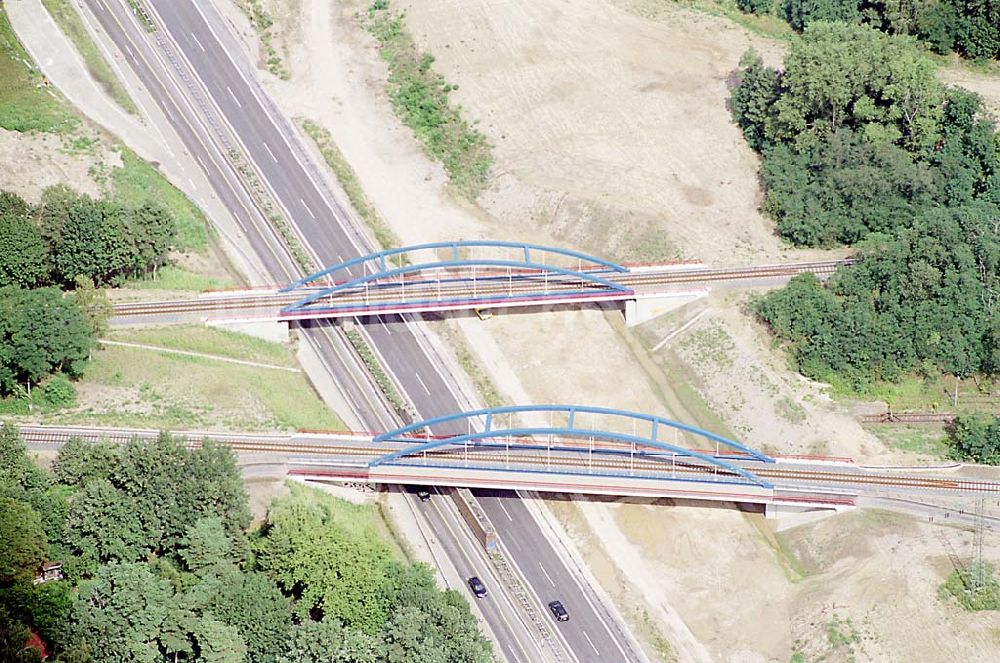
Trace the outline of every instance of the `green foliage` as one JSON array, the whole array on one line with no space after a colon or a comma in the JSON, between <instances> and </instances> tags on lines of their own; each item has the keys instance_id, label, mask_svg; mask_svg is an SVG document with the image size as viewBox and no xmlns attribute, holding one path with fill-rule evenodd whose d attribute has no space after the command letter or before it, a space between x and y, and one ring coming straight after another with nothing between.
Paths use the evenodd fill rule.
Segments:
<instances>
[{"instance_id":1,"label":"green foliage","mask_svg":"<svg viewBox=\"0 0 1000 663\"><path fill-rule=\"evenodd\" d=\"M0 540L3 544L0 548L0 586L7 585L20 581L31 581L43 561L48 558L48 542L39 516L32 507L25 503L9 499L0 499Z\"/></svg>"},{"instance_id":2,"label":"green foliage","mask_svg":"<svg viewBox=\"0 0 1000 663\"><path fill-rule=\"evenodd\" d=\"M946 581L939 587L938 594L940 598L945 599L951 598L967 611L1000 610L1000 585L995 578L993 565L984 563L984 568L978 569L974 564L952 571Z\"/></svg>"},{"instance_id":3,"label":"green foliage","mask_svg":"<svg viewBox=\"0 0 1000 663\"><path fill-rule=\"evenodd\" d=\"M72 383L65 376L57 374L46 382L42 388L44 401L53 408L63 408L72 406L76 400L76 390Z\"/></svg>"},{"instance_id":4,"label":"green foliage","mask_svg":"<svg viewBox=\"0 0 1000 663\"><path fill-rule=\"evenodd\" d=\"M955 47L964 56L975 59L991 59L1000 58L1000 4L993 0L938 0L952 5L959 18L955 31Z\"/></svg>"},{"instance_id":5,"label":"green foliage","mask_svg":"<svg viewBox=\"0 0 1000 663\"><path fill-rule=\"evenodd\" d=\"M485 136L463 119L459 107L450 104L448 96L454 88L432 69L433 55L421 53L412 37L405 29L404 15L390 9L387 0L373 2L366 14L365 28L379 41L381 57L387 62L389 69L388 94L397 116L411 129L430 155L441 162L448 173L451 181L462 194L474 199L485 186L493 159L491 148Z\"/></svg>"},{"instance_id":6,"label":"green foliage","mask_svg":"<svg viewBox=\"0 0 1000 663\"><path fill-rule=\"evenodd\" d=\"M810 24L817 21L839 21L849 23L859 23L862 17L858 0L785 0L783 8L784 15L789 24L798 31L802 31Z\"/></svg>"},{"instance_id":7,"label":"green foliage","mask_svg":"<svg viewBox=\"0 0 1000 663\"><path fill-rule=\"evenodd\" d=\"M79 121L62 99L49 87L48 83L36 68L15 35L2 4L0 4L0 126L7 130L20 132L39 131L58 133L69 132L77 127Z\"/></svg>"},{"instance_id":8,"label":"green foliage","mask_svg":"<svg viewBox=\"0 0 1000 663\"><path fill-rule=\"evenodd\" d=\"M775 0L736 0L737 7L744 12L763 15L769 13L775 4Z\"/></svg>"},{"instance_id":9,"label":"green foliage","mask_svg":"<svg viewBox=\"0 0 1000 663\"><path fill-rule=\"evenodd\" d=\"M216 516L210 516L200 519L191 526L179 544L178 554L190 572L201 575L230 557L233 551L233 541L227 534L220 518Z\"/></svg>"},{"instance_id":10,"label":"green foliage","mask_svg":"<svg viewBox=\"0 0 1000 663\"><path fill-rule=\"evenodd\" d=\"M762 209L776 219L780 233L799 246L857 245L858 264L841 269L827 285L802 277L759 301L756 310L791 351L799 369L806 375L863 389L874 382L897 380L910 373L931 374L941 371L963 376L1000 369L1000 323L995 322L1000 264L1000 141L977 96L962 89L947 89L935 78L932 63L909 36L888 36L868 26L821 22L810 23L792 46L782 72L766 69L755 54L747 53L730 105L749 142L764 156L761 178L767 189ZM907 7L899 4L891 19L906 23Z\"/></svg>"},{"instance_id":11,"label":"green foliage","mask_svg":"<svg viewBox=\"0 0 1000 663\"><path fill-rule=\"evenodd\" d=\"M3 604L0 604L0 661L12 663L35 663L41 661L41 657L35 649L24 647L30 636L30 630L25 624L14 617Z\"/></svg>"},{"instance_id":12,"label":"green foliage","mask_svg":"<svg viewBox=\"0 0 1000 663\"><path fill-rule=\"evenodd\" d=\"M15 285L25 288L35 287L47 283L51 268L39 227L30 216L31 208L16 194L0 191L0 286Z\"/></svg>"},{"instance_id":13,"label":"green foliage","mask_svg":"<svg viewBox=\"0 0 1000 663\"><path fill-rule=\"evenodd\" d=\"M183 539L191 546L189 526L203 518L217 518L230 542L242 539L242 531L250 521L246 493L231 449L210 443L190 452L176 438L163 434L155 441L134 440L119 448L109 443L72 442L61 449L55 465L56 476L82 489L73 500L67 518L67 546L80 560L81 573L88 576L98 565L114 561L136 562L150 554L163 554L176 548ZM211 523L203 523L195 538L204 537ZM197 544L203 554L209 543L203 540Z\"/></svg>"},{"instance_id":14,"label":"green foliage","mask_svg":"<svg viewBox=\"0 0 1000 663\"><path fill-rule=\"evenodd\" d=\"M953 458L991 465L1000 465L1000 421L997 417L980 414L965 414L957 417L946 429L951 448L950 454Z\"/></svg>"},{"instance_id":15,"label":"green foliage","mask_svg":"<svg viewBox=\"0 0 1000 663\"><path fill-rule=\"evenodd\" d=\"M55 372L61 372L72 377L78 377L96 341L78 305L55 288L24 290L14 287L0 288L0 395L14 393L19 384L37 383L44 377Z\"/></svg>"}]
</instances>

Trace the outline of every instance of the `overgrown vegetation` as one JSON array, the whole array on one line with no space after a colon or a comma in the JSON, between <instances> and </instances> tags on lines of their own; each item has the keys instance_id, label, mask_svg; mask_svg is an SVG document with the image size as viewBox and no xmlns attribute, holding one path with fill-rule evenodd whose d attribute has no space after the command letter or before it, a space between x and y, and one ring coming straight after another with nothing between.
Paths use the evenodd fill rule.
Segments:
<instances>
[{"instance_id":1,"label":"overgrown vegetation","mask_svg":"<svg viewBox=\"0 0 1000 663\"><path fill-rule=\"evenodd\" d=\"M431 54L420 51L405 25L405 14L391 10L389 0L375 0L364 15L363 24L379 43L381 56L389 67L388 96L398 117L411 129L430 155L442 163L456 189L473 200L485 186L493 161L492 150L485 136L462 117L461 108L449 102L449 93L457 88L432 69L434 59Z\"/></svg>"},{"instance_id":2,"label":"overgrown vegetation","mask_svg":"<svg viewBox=\"0 0 1000 663\"><path fill-rule=\"evenodd\" d=\"M315 143L327 164L333 172L355 210L373 233L377 242L381 248L386 249L401 246L398 238L368 199L353 169L340 151L327 130L310 120L304 120L302 124L303 129Z\"/></svg>"},{"instance_id":3,"label":"overgrown vegetation","mask_svg":"<svg viewBox=\"0 0 1000 663\"><path fill-rule=\"evenodd\" d=\"M762 180L767 188L764 210L776 218L780 233L798 245L856 244L858 264L841 269L825 286L810 274L797 277L786 287L759 300L754 308L791 352L800 371L811 377L845 382L859 389L879 380L895 381L913 372L932 374L940 371L963 376L1000 369L999 327L994 323L1000 273L1000 146L994 126L984 116L979 97L962 89L945 87L935 78L933 64L909 36L888 36L867 26L816 22L794 41L783 71L766 68L755 54L746 55L731 101L734 115L751 145L763 154Z\"/></svg>"},{"instance_id":4,"label":"overgrown vegetation","mask_svg":"<svg viewBox=\"0 0 1000 663\"><path fill-rule=\"evenodd\" d=\"M79 126L79 120L61 101L56 92L50 88L48 82L36 69L14 33L2 4L0 2L0 128L18 132L39 131L58 133L70 132Z\"/></svg>"},{"instance_id":5,"label":"overgrown vegetation","mask_svg":"<svg viewBox=\"0 0 1000 663\"><path fill-rule=\"evenodd\" d=\"M954 459L963 460L992 465L1000 465L1000 420L995 416L978 413L960 415L950 424L946 428L949 441L951 445L950 454Z\"/></svg>"},{"instance_id":6,"label":"overgrown vegetation","mask_svg":"<svg viewBox=\"0 0 1000 663\"><path fill-rule=\"evenodd\" d=\"M79 14L72 6L68 0L43 0L43 5L80 54L88 70L95 80L122 109L134 115L138 115L138 109L89 34Z\"/></svg>"},{"instance_id":7,"label":"overgrown vegetation","mask_svg":"<svg viewBox=\"0 0 1000 663\"><path fill-rule=\"evenodd\" d=\"M1000 59L1000 4L991 0L894 0L889 2L873 0L736 0L741 10L752 14L780 16L796 30L801 31L816 21L840 21L853 24L865 24L890 34L915 36L939 53L948 53L954 49L964 57L975 59Z\"/></svg>"},{"instance_id":8,"label":"overgrown vegetation","mask_svg":"<svg viewBox=\"0 0 1000 663\"><path fill-rule=\"evenodd\" d=\"M993 566L984 562L982 568L977 567L975 563L953 570L946 581L940 586L938 591L939 597L946 600L950 599L954 600L967 611L1000 610L1000 586L995 577Z\"/></svg>"},{"instance_id":9,"label":"overgrown vegetation","mask_svg":"<svg viewBox=\"0 0 1000 663\"><path fill-rule=\"evenodd\" d=\"M438 592L429 568L400 561L371 525L371 508L348 505L310 489L292 485L292 495L273 504L264 526L247 535L250 516L247 497L232 450L211 443L192 451L168 434L152 441L134 440L124 445L70 441L61 450L50 474L34 466L15 430L5 425L0 428L0 554L0 617L2 661L39 661L38 649L24 646L33 632L48 649L51 661L113 663L121 661L266 663L452 661L475 663L493 661L489 644L479 632L467 604L456 591ZM61 560L65 579L32 584L43 560Z\"/></svg>"},{"instance_id":10,"label":"overgrown vegetation","mask_svg":"<svg viewBox=\"0 0 1000 663\"><path fill-rule=\"evenodd\" d=\"M397 412L401 415L405 415L408 409L406 404L361 333L354 329L348 329L344 333L374 379L379 389Z\"/></svg>"},{"instance_id":11,"label":"overgrown vegetation","mask_svg":"<svg viewBox=\"0 0 1000 663\"><path fill-rule=\"evenodd\" d=\"M265 9L261 0L238 0L238 4L243 11L258 34L265 51L265 63L269 71L276 76L287 81L290 75L273 43L273 34L271 30L274 24L273 18Z\"/></svg>"}]
</instances>

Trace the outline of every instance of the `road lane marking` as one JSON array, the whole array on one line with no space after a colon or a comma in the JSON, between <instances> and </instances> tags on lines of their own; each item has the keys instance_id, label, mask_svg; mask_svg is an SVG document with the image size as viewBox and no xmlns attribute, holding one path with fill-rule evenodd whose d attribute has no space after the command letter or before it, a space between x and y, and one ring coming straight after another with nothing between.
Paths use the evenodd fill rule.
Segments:
<instances>
[{"instance_id":1,"label":"road lane marking","mask_svg":"<svg viewBox=\"0 0 1000 663\"><path fill-rule=\"evenodd\" d=\"M269 155L275 163L278 163L278 160L266 142L267 141L262 141L262 143L265 149L268 153Z\"/></svg>"},{"instance_id":2,"label":"road lane marking","mask_svg":"<svg viewBox=\"0 0 1000 663\"><path fill-rule=\"evenodd\" d=\"M597 655L600 656L600 652L599 651L594 644L589 636L586 632L581 630L581 632Z\"/></svg>"},{"instance_id":3,"label":"road lane marking","mask_svg":"<svg viewBox=\"0 0 1000 663\"><path fill-rule=\"evenodd\" d=\"M416 373L414 374L417 380L420 385L424 390L427 395L428 395L432 394L425 384L418 373Z\"/></svg>"},{"instance_id":4,"label":"road lane marking","mask_svg":"<svg viewBox=\"0 0 1000 663\"><path fill-rule=\"evenodd\" d=\"M197 191L197 187L192 179L189 176L188 180L191 186L193 191Z\"/></svg>"},{"instance_id":5,"label":"road lane marking","mask_svg":"<svg viewBox=\"0 0 1000 663\"><path fill-rule=\"evenodd\" d=\"M193 32L189 34L193 40L202 51L202 52L206 52L205 48L195 34Z\"/></svg>"},{"instance_id":6,"label":"road lane marking","mask_svg":"<svg viewBox=\"0 0 1000 663\"><path fill-rule=\"evenodd\" d=\"M138 61L135 55L130 47L126 44L125 47L126 50L131 59L138 64Z\"/></svg>"},{"instance_id":7,"label":"road lane marking","mask_svg":"<svg viewBox=\"0 0 1000 663\"><path fill-rule=\"evenodd\" d=\"M226 86L226 89L239 108L242 108L242 105L239 100L233 92L231 88L228 86Z\"/></svg>"},{"instance_id":8,"label":"road lane marking","mask_svg":"<svg viewBox=\"0 0 1000 663\"><path fill-rule=\"evenodd\" d=\"M542 572L553 587L555 587L555 583L544 568L544 567L541 562L539 562L539 566Z\"/></svg>"},{"instance_id":9,"label":"road lane marking","mask_svg":"<svg viewBox=\"0 0 1000 663\"><path fill-rule=\"evenodd\" d=\"M514 520L504 505L502 499L497 499L498 503L500 507L503 511L504 513L511 522Z\"/></svg>"},{"instance_id":10,"label":"road lane marking","mask_svg":"<svg viewBox=\"0 0 1000 663\"><path fill-rule=\"evenodd\" d=\"M304 201L304 200L300 198L300 202L305 209L313 219L316 219L315 215L309 207ZM266 143L265 146L266 148Z\"/></svg>"},{"instance_id":11,"label":"road lane marking","mask_svg":"<svg viewBox=\"0 0 1000 663\"><path fill-rule=\"evenodd\" d=\"M386 333L386 334L391 336L392 334L388 327L384 321L381 317L377 317L378 321Z\"/></svg>"}]
</instances>

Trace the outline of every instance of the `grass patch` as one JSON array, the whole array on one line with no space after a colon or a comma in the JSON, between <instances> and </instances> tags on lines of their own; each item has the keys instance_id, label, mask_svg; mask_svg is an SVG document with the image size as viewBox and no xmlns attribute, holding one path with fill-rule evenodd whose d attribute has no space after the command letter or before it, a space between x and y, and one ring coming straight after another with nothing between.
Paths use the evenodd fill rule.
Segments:
<instances>
[{"instance_id":1,"label":"grass patch","mask_svg":"<svg viewBox=\"0 0 1000 663\"><path fill-rule=\"evenodd\" d=\"M168 182L160 172L125 146L119 146L124 166L111 171L112 198L130 206L138 206L150 199L166 207L172 213L177 225L177 245L179 250L205 253L208 249L210 234L209 225L201 210L178 189Z\"/></svg>"},{"instance_id":2,"label":"grass patch","mask_svg":"<svg viewBox=\"0 0 1000 663\"><path fill-rule=\"evenodd\" d=\"M165 265L157 270L155 279L134 279L127 282L126 287L130 289L145 290L161 290L203 292L209 290L217 290L235 287L235 283L230 280L216 278L202 275L174 265Z\"/></svg>"},{"instance_id":3,"label":"grass patch","mask_svg":"<svg viewBox=\"0 0 1000 663\"><path fill-rule=\"evenodd\" d=\"M664 663L675 663L678 659L678 655L669 641L662 633L656 624L645 609L636 610L637 619L640 629L655 652L660 661Z\"/></svg>"},{"instance_id":4,"label":"grass patch","mask_svg":"<svg viewBox=\"0 0 1000 663\"><path fill-rule=\"evenodd\" d=\"M395 113L414 133L430 156L442 163L454 187L464 196L474 200L485 185L493 160L492 149L486 137L463 118L460 107L450 103L448 95L458 87L446 82L443 77L431 68L435 58L428 53L421 52L405 26L404 14L390 9L388 0L374 0L361 21L379 43L381 57L388 64L389 72L387 91Z\"/></svg>"},{"instance_id":5,"label":"grass patch","mask_svg":"<svg viewBox=\"0 0 1000 663\"><path fill-rule=\"evenodd\" d=\"M948 457L950 449L943 425L937 424L876 424L865 427L885 444L890 447L914 453L928 455L943 459Z\"/></svg>"},{"instance_id":6,"label":"grass patch","mask_svg":"<svg viewBox=\"0 0 1000 663\"><path fill-rule=\"evenodd\" d=\"M310 120L304 120L302 124L303 129L314 142L356 211L372 232L381 248L386 249L400 246L400 240L395 234L368 199L358 180L355 172L336 145L328 131Z\"/></svg>"},{"instance_id":7,"label":"grass patch","mask_svg":"<svg viewBox=\"0 0 1000 663\"><path fill-rule=\"evenodd\" d=\"M128 113L138 116L138 109L89 34L78 12L73 8L68 0L42 0L45 7L56 23L67 36L83 59L86 67L90 74L115 102Z\"/></svg>"},{"instance_id":8,"label":"grass patch","mask_svg":"<svg viewBox=\"0 0 1000 663\"><path fill-rule=\"evenodd\" d=\"M212 327L197 325L123 330L114 330L105 336L111 340L145 344L177 350L210 354L239 360L260 362L281 366L296 367L297 363L291 353L284 345L245 334Z\"/></svg>"},{"instance_id":9,"label":"grass patch","mask_svg":"<svg viewBox=\"0 0 1000 663\"><path fill-rule=\"evenodd\" d=\"M924 376L914 374L905 377L897 382L877 382L862 388L855 388L843 381L837 380L835 375L829 381L833 397L849 400L884 401L893 410L898 412L913 411L984 411L995 412L1000 410L1000 398L996 394L996 386L991 379L979 376L958 381L957 409L954 403L956 381L953 376L940 375Z\"/></svg>"},{"instance_id":10,"label":"grass patch","mask_svg":"<svg viewBox=\"0 0 1000 663\"><path fill-rule=\"evenodd\" d=\"M205 358L166 354L154 351L114 346L108 346L95 352L82 381L78 384L79 404L76 408L41 417L44 423L112 425L167 429L192 429L196 428L245 430L343 429L342 421L316 396L303 374L233 364ZM290 351L282 345L235 333L209 328L180 327L160 329L118 331L108 334L111 339L285 365L295 365Z\"/></svg>"},{"instance_id":11,"label":"grass patch","mask_svg":"<svg viewBox=\"0 0 1000 663\"><path fill-rule=\"evenodd\" d=\"M21 132L36 131L55 133L66 133L79 127L79 120L69 107L55 91L49 88L46 80L37 69L18 40L11 26L3 4L0 0L0 126L8 130Z\"/></svg>"},{"instance_id":12,"label":"grass patch","mask_svg":"<svg viewBox=\"0 0 1000 663\"><path fill-rule=\"evenodd\" d=\"M940 598L944 600L954 599L966 611L1000 610L1000 586L995 577L994 568L991 564L984 563L983 569L978 569L974 564L960 569L954 569L945 582L939 588L938 593Z\"/></svg>"}]
</instances>

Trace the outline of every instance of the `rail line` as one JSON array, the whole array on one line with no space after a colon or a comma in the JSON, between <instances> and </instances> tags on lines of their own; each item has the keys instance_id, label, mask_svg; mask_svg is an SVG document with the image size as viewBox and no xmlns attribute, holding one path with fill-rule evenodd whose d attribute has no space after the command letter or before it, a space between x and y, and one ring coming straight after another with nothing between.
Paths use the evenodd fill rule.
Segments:
<instances>
[{"instance_id":1,"label":"rail line","mask_svg":"<svg viewBox=\"0 0 1000 663\"><path fill-rule=\"evenodd\" d=\"M531 453L516 449L507 452L501 444L427 452L416 458L447 463L492 463L497 469L514 468L562 468L568 470L604 470L618 473L635 472L664 475L703 476L707 474L728 480L742 480L739 476L718 468L688 462L681 456L671 456L661 452L628 454L627 449L597 449L587 458L566 456L564 451L546 455L543 447ZM1000 493L1000 481L987 481L970 479L889 474L885 472L833 471L777 467L754 463L750 469L757 476L777 482L827 484L849 487L913 488L953 492ZM227 445L236 451L250 453L268 453L344 459L366 462L401 446L397 445L379 446L336 443L295 442L290 436L271 436L251 434L175 433L179 437L184 437L192 449L201 446L205 440L214 440ZM128 440L138 434L147 437L155 435L151 431L127 430L110 435L103 429L83 429L79 431L55 431L26 426L20 431L25 442L37 444L62 444L72 437L82 437L94 440L104 438L119 442ZM355 467L361 472L367 468Z\"/></svg>"}]
</instances>

